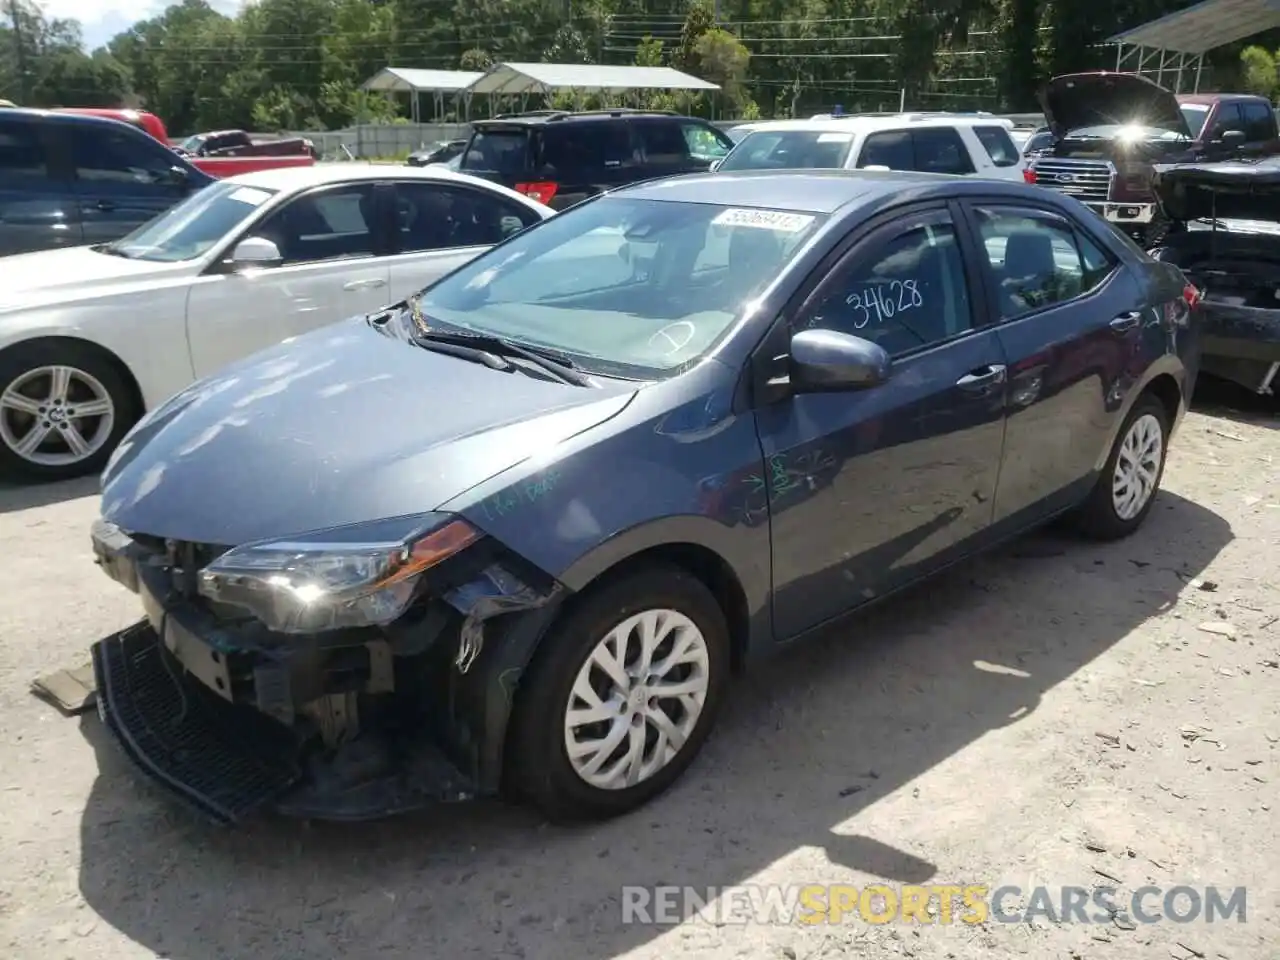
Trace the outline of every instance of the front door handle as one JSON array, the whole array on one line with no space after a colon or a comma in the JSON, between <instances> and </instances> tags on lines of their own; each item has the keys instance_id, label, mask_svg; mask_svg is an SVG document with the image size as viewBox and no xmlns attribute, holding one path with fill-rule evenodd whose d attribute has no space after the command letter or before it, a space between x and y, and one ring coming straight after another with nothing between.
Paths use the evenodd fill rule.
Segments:
<instances>
[{"instance_id":1,"label":"front door handle","mask_svg":"<svg viewBox=\"0 0 1280 960\"><path fill-rule=\"evenodd\" d=\"M1142 322L1143 314L1139 311L1132 311L1121 315L1111 320L1109 325L1111 329L1120 332L1127 332L1137 327Z\"/></svg>"},{"instance_id":2,"label":"front door handle","mask_svg":"<svg viewBox=\"0 0 1280 960\"><path fill-rule=\"evenodd\" d=\"M977 392L1004 382L1007 369L1004 364L992 364L984 367L975 369L959 379L956 384L962 390Z\"/></svg>"},{"instance_id":3,"label":"front door handle","mask_svg":"<svg viewBox=\"0 0 1280 960\"><path fill-rule=\"evenodd\" d=\"M378 288L385 286L386 281L380 278L369 278L367 279L349 281L343 285L343 290L350 291Z\"/></svg>"}]
</instances>

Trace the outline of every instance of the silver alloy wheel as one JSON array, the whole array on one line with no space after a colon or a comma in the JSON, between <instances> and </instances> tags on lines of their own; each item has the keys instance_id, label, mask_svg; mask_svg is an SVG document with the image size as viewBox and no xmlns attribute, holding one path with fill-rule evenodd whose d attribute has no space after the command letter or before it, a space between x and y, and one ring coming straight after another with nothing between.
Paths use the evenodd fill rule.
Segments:
<instances>
[{"instance_id":1,"label":"silver alloy wheel","mask_svg":"<svg viewBox=\"0 0 1280 960\"><path fill-rule=\"evenodd\" d=\"M48 365L28 370L9 383L0 394L0 441L24 461L41 466L69 466L87 459L99 451L111 435L115 416L114 404L106 387L95 377L83 370L66 365Z\"/></svg>"},{"instance_id":2,"label":"silver alloy wheel","mask_svg":"<svg viewBox=\"0 0 1280 960\"><path fill-rule=\"evenodd\" d=\"M626 789L648 780L679 754L700 717L710 684L710 653L703 633L685 614L669 609L653 609L631 616L614 627L592 650L576 677L564 717L564 740L568 758L578 776L590 786L605 790Z\"/></svg>"},{"instance_id":3,"label":"silver alloy wheel","mask_svg":"<svg viewBox=\"0 0 1280 960\"><path fill-rule=\"evenodd\" d=\"M1133 519L1141 512L1155 492L1163 453L1163 427L1155 415L1148 413L1137 418L1130 426L1122 442L1115 466L1112 483L1113 506L1118 517L1126 521Z\"/></svg>"}]
</instances>

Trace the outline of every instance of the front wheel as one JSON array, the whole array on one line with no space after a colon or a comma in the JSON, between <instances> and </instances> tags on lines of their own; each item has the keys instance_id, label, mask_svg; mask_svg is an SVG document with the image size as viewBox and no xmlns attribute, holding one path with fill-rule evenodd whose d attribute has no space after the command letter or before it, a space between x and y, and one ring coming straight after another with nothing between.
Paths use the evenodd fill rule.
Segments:
<instances>
[{"instance_id":1,"label":"front wheel","mask_svg":"<svg viewBox=\"0 0 1280 960\"><path fill-rule=\"evenodd\" d=\"M1086 535L1099 540L1121 539L1135 532L1150 512L1163 475L1170 427L1169 416L1162 403L1154 395L1146 394L1137 401L1127 417L1094 489L1076 515L1076 526Z\"/></svg>"},{"instance_id":2,"label":"front wheel","mask_svg":"<svg viewBox=\"0 0 1280 960\"><path fill-rule=\"evenodd\" d=\"M614 581L587 596L549 635L522 683L507 748L511 786L553 821L601 819L632 811L670 787L693 760L714 723L728 675L730 642L724 616L713 595L701 582L678 568L653 565Z\"/></svg>"},{"instance_id":3,"label":"front wheel","mask_svg":"<svg viewBox=\"0 0 1280 960\"><path fill-rule=\"evenodd\" d=\"M37 341L10 349L0 360L0 477L45 481L60 480L100 471L137 416L131 393L115 367L96 351L80 344Z\"/></svg>"}]
</instances>

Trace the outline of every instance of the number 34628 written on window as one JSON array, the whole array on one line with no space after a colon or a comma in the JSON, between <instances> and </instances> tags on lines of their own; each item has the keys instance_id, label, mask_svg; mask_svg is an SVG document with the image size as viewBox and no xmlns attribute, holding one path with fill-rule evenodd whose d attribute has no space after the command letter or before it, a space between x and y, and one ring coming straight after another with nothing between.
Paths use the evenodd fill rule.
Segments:
<instances>
[{"instance_id":1,"label":"number 34628 written on window","mask_svg":"<svg viewBox=\"0 0 1280 960\"><path fill-rule=\"evenodd\" d=\"M919 308L923 305L923 299L915 280L905 280L870 286L849 295L845 302L860 315L853 320L854 329L863 329L873 320L877 323L882 323L900 313Z\"/></svg>"}]
</instances>

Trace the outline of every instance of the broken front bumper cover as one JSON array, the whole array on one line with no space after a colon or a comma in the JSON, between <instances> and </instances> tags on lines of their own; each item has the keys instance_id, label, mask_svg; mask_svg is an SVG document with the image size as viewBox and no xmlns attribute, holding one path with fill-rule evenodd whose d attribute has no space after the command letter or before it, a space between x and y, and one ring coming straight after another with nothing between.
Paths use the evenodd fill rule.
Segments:
<instances>
[{"instance_id":1,"label":"broken front bumper cover","mask_svg":"<svg viewBox=\"0 0 1280 960\"><path fill-rule=\"evenodd\" d=\"M389 816L433 803L467 800L475 793L469 780L441 752L421 737L407 750L396 750L377 740L357 740L329 761L308 763L307 744L295 731L253 708L228 702L184 668L148 622L142 622L92 645L99 717L130 761L146 777L205 816L224 824L233 824L266 809L288 816L330 820L363 820Z\"/></svg>"},{"instance_id":2,"label":"broken front bumper cover","mask_svg":"<svg viewBox=\"0 0 1280 960\"><path fill-rule=\"evenodd\" d=\"M139 595L147 619L92 646L100 716L125 753L147 777L218 822L233 823L266 808L291 816L338 820L372 819L474 796L483 774L467 775L451 757L460 756L468 770L477 768L467 749L446 749L440 737L456 733L448 716L433 714L437 704L453 703L453 696L426 697L413 683L416 665L431 651L439 652L444 673L465 676L485 644L485 621L493 616L542 606L550 598L482 555L479 573L467 566L457 573L457 583L392 631L348 631L326 637L289 637L221 620L202 601L190 599L175 587L175 575L154 552L107 523L97 523L91 536L97 560L107 574ZM327 747L300 707L316 699L351 695L411 707L412 723L393 708L391 724L362 725L355 737ZM408 676L398 677L398 666L408 664Z\"/></svg>"}]
</instances>

